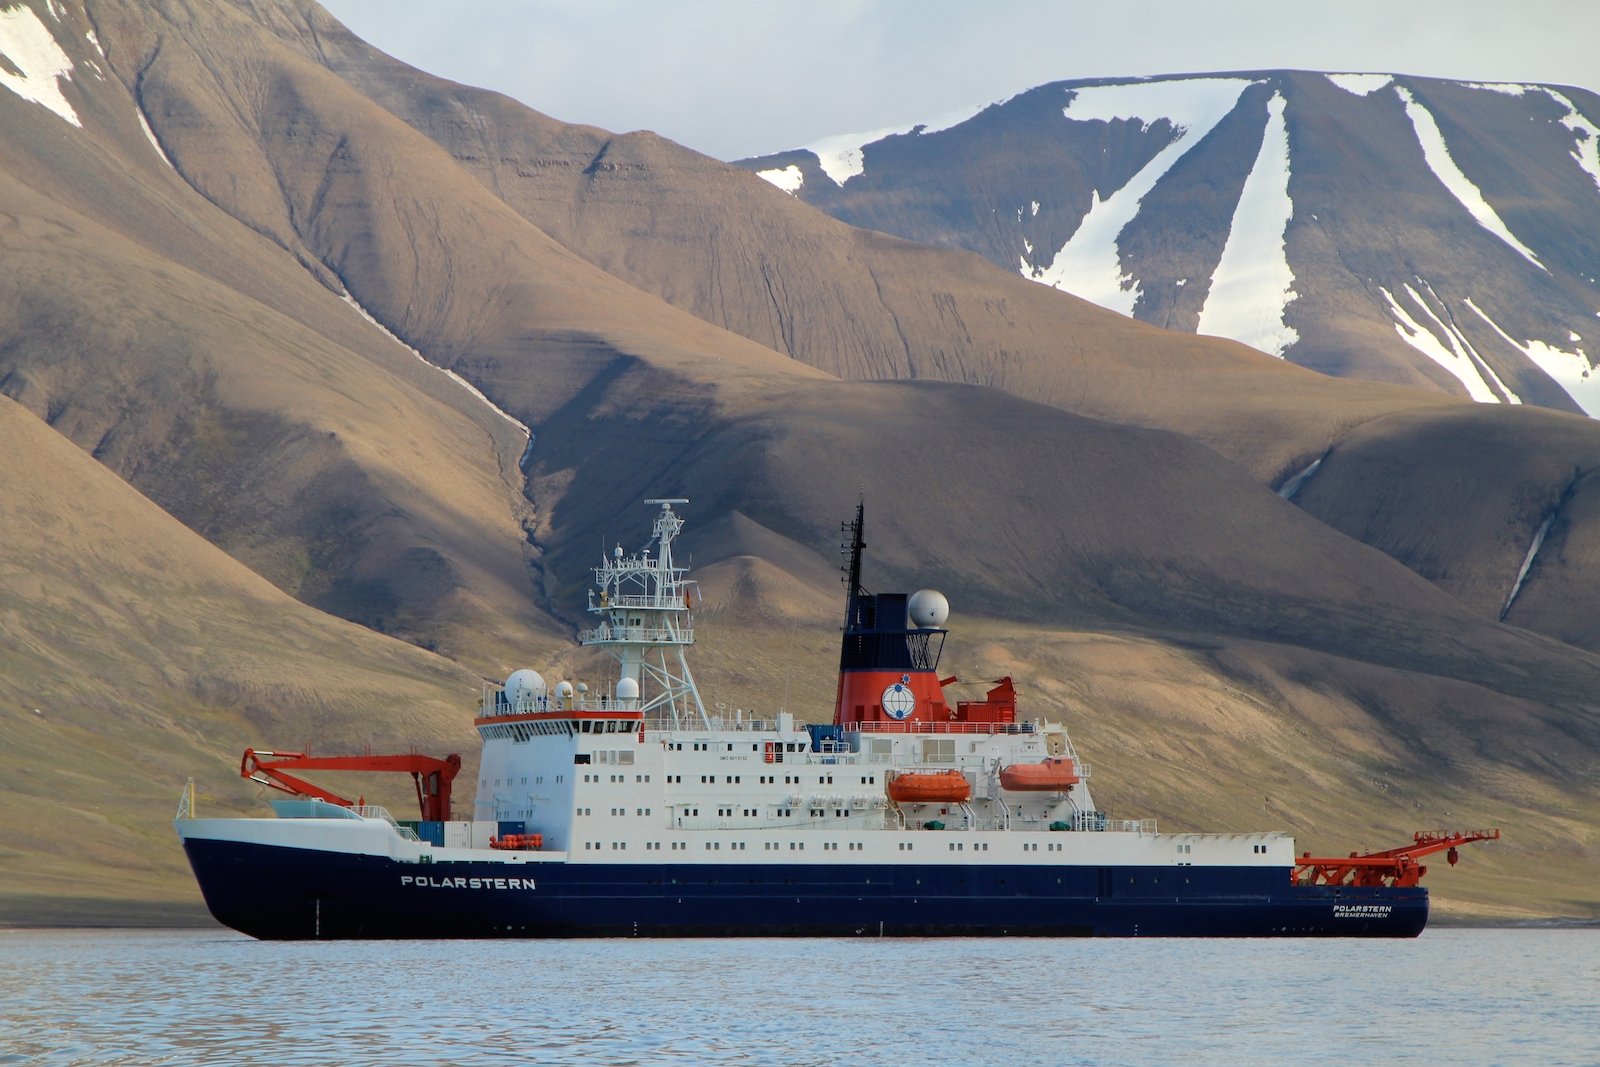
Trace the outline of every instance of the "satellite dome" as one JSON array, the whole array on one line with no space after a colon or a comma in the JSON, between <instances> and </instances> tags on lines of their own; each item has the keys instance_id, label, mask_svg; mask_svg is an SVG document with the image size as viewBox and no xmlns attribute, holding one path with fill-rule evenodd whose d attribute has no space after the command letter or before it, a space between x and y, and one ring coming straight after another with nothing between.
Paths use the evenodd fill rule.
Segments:
<instances>
[{"instance_id":1,"label":"satellite dome","mask_svg":"<svg viewBox=\"0 0 1600 1067\"><path fill-rule=\"evenodd\" d=\"M581 681L575 685L576 691L581 694L587 693L589 688L586 683Z\"/></svg>"},{"instance_id":2,"label":"satellite dome","mask_svg":"<svg viewBox=\"0 0 1600 1067\"><path fill-rule=\"evenodd\" d=\"M640 687L638 681L632 678L624 677L617 682L615 693L617 700L627 702L636 701L640 694Z\"/></svg>"},{"instance_id":3,"label":"satellite dome","mask_svg":"<svg viewBox=\"0 0 1600 1067\"><path fill-rule=\"evenodd\" d=\"M940 592L930 589L917 590L908 601L908 613L911 623L918 628L935 628L942 627L948 619L950 610L947 598Z\"/></svg>"},{"instance_id":4,"label":"satellite dome","mask_svg":"<svg viewBox=\"0 0 1600 1067\"><path fill-rule=\"evenodd\" d=\"M562 680L556 687L556 694L558 698L565 699L571 697L574 692L574 686L570 681Z\"/></svg>"},{"instance_id":5,"label":"satellite dome","mask_svg":"<svg viewBox=\"0 0 1600 1067\"><path fill-rule=\"evenodd\" d=\"M545 696L547 692L546 682L537 671L524 668L515 671L506 678L504 688L506 700L513 705L528 701L535 701Z\"/></svg>"},{"instance_id":6,"label":"satellite dome","mask_svg":"<svg viewBox=\"0 0 1600 1067\"><path fill-rule=\"evenodd\" d=\"M621 545L617 544L613 551L613 558L619 560L623 557L624 551Z\"/></svg>"}]
</instances>

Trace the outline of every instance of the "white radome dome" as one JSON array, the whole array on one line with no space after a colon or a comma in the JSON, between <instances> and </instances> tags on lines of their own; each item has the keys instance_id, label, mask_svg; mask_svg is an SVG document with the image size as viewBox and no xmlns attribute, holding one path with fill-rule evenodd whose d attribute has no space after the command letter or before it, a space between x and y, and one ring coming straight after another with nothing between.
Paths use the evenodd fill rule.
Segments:
<instances>
[{"instance_id":1,"label":"white radome dome","mask_svg":"<svg viewBox=\"0 0 1600 1067\"><path fill-rule=\"evenodd\" d=\"M930 589L917 590L908 601L908 613L911 623L918 628L935 628L942 627L948 619L950 610L947 598L940 592Z\"/></svg>"},{"instance_id":2,"label":"white radome dome","mask_svg":"<svg viewBox=\"0 0 1600 1067\"><path fill-rule=\"evenodd\" d=\"M637 680L625 677L619 680L616 686L615 693L617 700L630 702L638 700L640 695L640 687Z\"/></svg>"},{"instance_id":3,"label":"white radome dome","mask_svg":"<svg viewBox=\"0 0 1600 1067\"><path fill-rule=\"evenodd\" d=\"M514 705L526 700L536 700L544 697L547 692L546 682L536 670L524 668L515 671L506 678L504 688L506 700Z\"/></svg>"},{"instance_id":4,"label":"white radome dome","mask_svg":"<svg viewBox=\"0 0 1600 1067\"><path fill-rule=\"evenodd\" d=\"M574 686L570 681L562 680L556 687L555 691L557 696L564 699L572 696L574 692Z\"/></svg>"}]
</instances>

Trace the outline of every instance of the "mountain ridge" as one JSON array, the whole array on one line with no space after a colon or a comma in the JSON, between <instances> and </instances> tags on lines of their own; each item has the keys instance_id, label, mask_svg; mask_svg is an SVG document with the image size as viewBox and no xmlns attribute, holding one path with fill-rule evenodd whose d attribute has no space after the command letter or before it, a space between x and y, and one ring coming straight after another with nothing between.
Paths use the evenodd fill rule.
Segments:
<instances>
[{"instance_id":1,"label":"mountain ridge","mask_svg":"<svg viewBox=\"0 0 1600 1067\"><path fill-rule=\"evenodd\" d=\"M1364 75L1268 70L1055 82L1024 91L958 123L864 140L841 135L814 147L740 161L786 190L849 222L938 244L969 248L1002 266L1159 325L1193 331L1210 311L1210 328L1328 374L1418 384L1473 398L1578 409L1590 401L1590 360L1583 347L1600 297L1587 269L1600 216L1600 96L1578 87L1457 82L1398 74ZM1250 236L1246 271L1228 284L1229 236ZM1212 308L1212 286L1221 276L1225 308ZM1529 318L1528 305L1547 309L1545 319ZM1515 233L1540 246L1546 265ZM1261 261L1278 262L1267 279Z\"/></svg>"}]
</instances>

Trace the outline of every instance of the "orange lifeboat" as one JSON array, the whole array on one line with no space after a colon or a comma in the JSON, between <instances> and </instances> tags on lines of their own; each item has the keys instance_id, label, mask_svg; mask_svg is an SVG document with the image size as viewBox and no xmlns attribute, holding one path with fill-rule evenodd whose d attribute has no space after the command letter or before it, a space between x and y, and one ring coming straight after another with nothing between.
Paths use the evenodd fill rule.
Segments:
<instances>
[{"instance_id":1,"label":"orange lifeboat","mask_svg":"<svg viewBox=\"0 0 1600 1067\"><path fill-rule=\"evenodd\" d=\"M1000 781L1003 789L1010 791L1063 791L1080 782L1081 778L1072 760L1066 757L1051 757L1039 763L1015 764L1005 767L1000 773Z\"/></svg>"},{"instance_id":2,"label":"orange lifeboat","mask_svg":"<svg viewBox=\"0 0 1600 1067\"><path fill-rule=\"evenodd\" d=\"M887 782L887 792L891 800L903 803L962 802L969 798L971 790L966 778L958 771L952 769L934 772L906 772L895 775Z\"/></svg>"},{"instance_id":3,"label":"orange lifeboat","mask_svg":"<svg viewBox=\"0 0 1600 1067\"><path fill-rule=\"evenodd\" d=\"M530 834L508 834L501 837L491 837L489 842L491 849L510 850L542 850L542 834L536 833Z\"/></svg>"}]
</instances>

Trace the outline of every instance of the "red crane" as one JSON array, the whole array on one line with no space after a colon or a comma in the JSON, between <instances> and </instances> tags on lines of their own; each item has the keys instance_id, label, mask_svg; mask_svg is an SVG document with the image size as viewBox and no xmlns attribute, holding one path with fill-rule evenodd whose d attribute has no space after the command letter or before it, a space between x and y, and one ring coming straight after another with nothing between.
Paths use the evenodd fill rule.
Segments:
<instances>
[{"instance_id":1,"label":"red crane","mask_svg":"<svg viewBox=\"0 0 1600 1067\"><path fill-rule=\"evenodd\" d=\"M1447 850L1447 860L1453 867L1459 860L1458 845L1475 841L1500 839L1500 831L1496 828L1470 831L1420 831L1415 833L1413 844L1378 852L1352 853L1346 858L1314 858L1308 851L1298 859L1292 874L1294 884L1369 887L1414 887L1429 869L1417 862L1419 858L1441 850Z\"/></svg>"},{"instance_id":2,"label":"red crane","mask_svg":"<svg viewBox=\"0 0 1600 1067\"><path fill-rule=\"evenodd\" d=\"M275 752L246 749L241 764L241 777L294 795L316 797L344 807L353 807L358 803L286 772L290 770L324 770L410 773L414 779L422 819L426 821L447 821L450 816L451 783L462 765L459 754L451 754L443 760L418 754L315 757L299 752Z\"/></svg>"}]
</instances>

